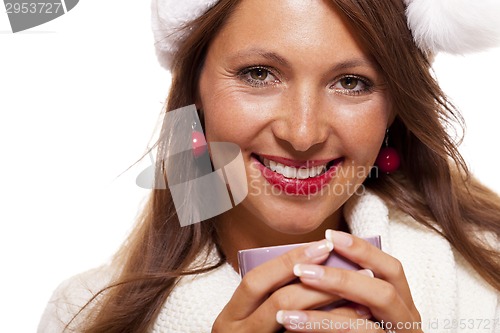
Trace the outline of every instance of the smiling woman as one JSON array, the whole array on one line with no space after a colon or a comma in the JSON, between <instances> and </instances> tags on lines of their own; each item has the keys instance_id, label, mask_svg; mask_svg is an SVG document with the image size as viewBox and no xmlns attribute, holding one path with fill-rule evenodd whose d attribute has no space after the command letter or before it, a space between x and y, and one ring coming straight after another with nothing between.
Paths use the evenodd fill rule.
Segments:
<instances>
[{"instance_id":1,"label":"smiling woman","mask_svg":"<svg viewBox=\"0 0 500 333\"><path fill-rule=\"evenodd\" d=\"M301 241L321 238L326 228L337 229L341 227L341 214L339 209L349 197L348 190L339 194L327 190L338 186L342 188L359 187L368 175L392 119L389 100L383 77L362 46L356 42L351 29L331 3L319 1L308 2L279 1L264 5L261 1L242 2L210 45L200 76L198 106L203 111L208 142L234 142L241 148L246 164L248 181L254 189L244 202L219 218L217 223L223 235L222 242L227 258L236 267L234 257L242 241L251 247L288 243L299 235ZM264 7L267 12L287 12L282 16L259 16ZM280 190L270 197L265 189L271 186ZM347 172L349 168L366 170L364 174ZM259 237L247 238L250 231ZM289 28L300 25L300 30ZM270 169L272 161L275 170Z\"/></svg>"},{"instance_id":2,"label":"smiling woman","mask_svg":"<svg viewBox=\"0 0 500 333\"><path fill-rule=\"evenodd\" d=\"M170 190L154 189L144 215L113 263L68 280L55 292L40 325L40 331L117 332L340 332L349 329L356 332L473 332L495 332L499 314L500 267L498 261L498 239L500 232L500 199L471 176L445 128L461 118L434 80L430 67L434 53L446 47L438 43L424 43L407 26L415 22L414 7L427 1L261 0L186 1L185 6L159 0L153 2L153 24L158 43L160 62L172 71L173 80L167 110L172 111L195 103L208 142L232 142L240 147L249 193L243 202L219 216L181 228ZM238 250L295 243L308 243L261 265L239 278ZM362 267L358 272L321 265L332 251ZM164 161L178 136L160 137L157 160ZM374 163L385 159L402 161L399 169L381 173ZM383 252L360 238L380 234ZM347 301L335 309L324 310L321 306L338 301ZM168 161L159 166L159 173L170 173ZM466 320L469 325L449 325ZM182 168L189 169L195 158Z\"/></svg>"}]
</instances>

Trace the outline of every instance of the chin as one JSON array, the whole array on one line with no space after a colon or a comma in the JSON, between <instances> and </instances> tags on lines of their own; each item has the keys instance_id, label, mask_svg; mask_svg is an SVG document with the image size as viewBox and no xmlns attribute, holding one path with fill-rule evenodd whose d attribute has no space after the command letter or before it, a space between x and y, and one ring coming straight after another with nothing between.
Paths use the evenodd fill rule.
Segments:
<instances>
[{"instance_id":1,"label":"chin","mask_svg":"<svg viewBox=\"0 0 500 333\"><path fill-rule=\"evenodd\" d=\"M276 231L284 234L293 235L301 235L308 234L315 231L317 229L323 224L324 220L317 219L317 215L315 219L308 218L298 215L292 217L284 216L280 216L278 221L266 221L267 226Z\"/></svg>"}]
</instances>

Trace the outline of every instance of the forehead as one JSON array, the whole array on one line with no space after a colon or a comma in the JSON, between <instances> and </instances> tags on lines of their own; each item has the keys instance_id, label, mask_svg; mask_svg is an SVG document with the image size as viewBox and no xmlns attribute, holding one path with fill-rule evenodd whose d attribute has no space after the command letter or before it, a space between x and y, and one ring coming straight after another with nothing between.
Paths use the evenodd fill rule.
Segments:
<instances>
[{"instance_id":1,"label":"forehead","mask_svg":"<svg viewBox=\"0 0 500 333\"><path fill-rule=\"evenodd\" d=\"M213 42L224 52L239 52L259 48L284 54L289 57L310 61L319 58L328 59L366 56L364 51L356 35L345 19L329 0L242 0Z\"/></svg>"}]
</instances>

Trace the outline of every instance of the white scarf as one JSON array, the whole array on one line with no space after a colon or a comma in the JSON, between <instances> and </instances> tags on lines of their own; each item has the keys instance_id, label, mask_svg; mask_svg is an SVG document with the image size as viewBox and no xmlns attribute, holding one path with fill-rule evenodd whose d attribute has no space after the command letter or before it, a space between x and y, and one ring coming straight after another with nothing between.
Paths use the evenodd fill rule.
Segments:
<instances>
[{"instance_id":1,"label":"white scarf","mask_svg":"<svg viewBox=\"0 0 500 333\"><path fill-rule=\"evenodd\" d=\"M398 211L390 210L378 196L368 192L362 196L351 198L344 207L344 214L353 234L362 237L377 235L381 236L383 250L402 261L415 304L422 317L422 328L425 333L500 333L500 318L499 293L486 283L458 253L453 250L448 242L436 233L425 228L410 217ZM151 333L199 333L210 332L213 323L233 294L242 279L227 262L218 268L207 273L182 278L169 296L152 328ZM62 283L54 293L46 309L37 331L41 333L61 332L64 326L90 297L109 283L112 270L110 266L103 266L74 277ZM209 262L215 262L219 259L215 251L210 254Z\"/></svg>"}]
</instances>

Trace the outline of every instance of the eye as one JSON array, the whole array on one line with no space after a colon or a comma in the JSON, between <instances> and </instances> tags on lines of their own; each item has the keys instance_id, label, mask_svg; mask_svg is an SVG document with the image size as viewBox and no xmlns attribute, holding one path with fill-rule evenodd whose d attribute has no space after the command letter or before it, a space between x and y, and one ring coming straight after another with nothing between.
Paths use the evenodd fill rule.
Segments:
<instances>
[{"instance_id":1,"label":"eye","mask_svg":"<svg viewBox=\"0 0 500 333\"><path fill-rule=\"evenodd\" d=\"M340 80L340 83L343 88L350 90L354 90L358 87L360 83L359 79L352 77L347 77Z\"/></svg>"},{"instance_id":2,"label":"eye","mask_svg":"<svg viewBox=\"0 0 500 333\"><path fill-rule=\"evenodd\" d=\"M364 93L370 92L372 85L368 79L367 79L352 75L346 75L348 76L341 77L331 88L338 93L349 95L358 95Z\"/></svg>"},{"instance_id":3,"label":"eye","mask_svg":"<svg viewBox=\"0 0 500 333\"><path fill-rule=\"evenodd\" d=\"M249 73L252 79L256 80L265 81L268 76L270 73L266 70L262 68L254 68L256 69L252 69Z\"/></svg>"},{"instance_id":4,"label":"eye","mask_svg":"<svg viewBox=\"0 0 500 333\"><path fill-rule=\"evenodd\" d=\"M244 69L238 74L241 79L250 85L255 87L259 87L271 85L274 85L280 82L272 72L269 68L258 66Z\"/></svg>"}]
</instances>

